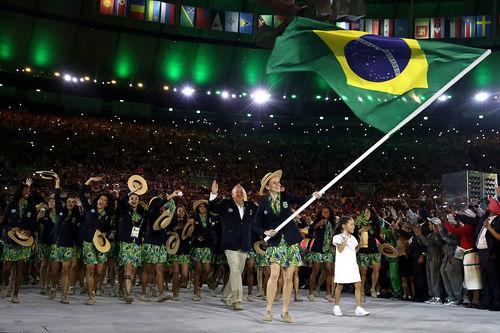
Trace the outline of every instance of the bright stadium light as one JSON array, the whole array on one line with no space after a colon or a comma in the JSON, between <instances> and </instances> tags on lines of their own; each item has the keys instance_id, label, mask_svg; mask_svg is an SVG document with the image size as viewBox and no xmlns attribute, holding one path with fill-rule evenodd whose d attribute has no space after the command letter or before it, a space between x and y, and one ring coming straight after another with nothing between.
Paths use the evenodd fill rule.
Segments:
<instances>
[{"instance_id":1,"label":"bright stadium light","mask_svg":"<svg viewBox=\"0 0 500 333\"><path fill-rule=\"evenodd\" d=\"M256 104L263 104L269 101L270 97L271 97L270 94L263 90L259 89L255 91L254 91L252 95L251 96Z\"/></svg>"},{"instance_id":2,"label":"bright stadium light","mask_svg":"<svg viewBox=\"0 0 500 333\"><path fill-rule=\"evenodd\" d=\"M67 74L64 75L64 80L67 81L71 81L72 78L71 75Z\"/></svg>"},{"instance_id":3,"label":"bright stadium light","mask_svg":"<svg viewBox=\"0 0 500 333\"><path fill-rule=\"evenodd\" d=\"M229 93L226 91L222 91L221 96L223 99L228 99L229 97Z\"/></svg>"},{"instance_id":4,"label":"bright stadium light","mask_svg":"<svg viewBox=\"0 0 500 333\"><path fill-rule=\"evenodd\" d=\"M185 96L190 97L194 94L195 90L191 87L189 86L185 86L182 90L182 92Z\"/></svg>"},{"instance_id":5,"label":"bright stadium light","mask_svg":"<svg viewBox=\"0 0 500 333\"><path fill-rule=\"evenodd\" d=\"M489 94L486 92L480 92L476 94L474 98L475 98L475 100L479 102L483 102L487 100L489 98Z\"/></svg>"},{"instance_id":6,"label":"bright stadium light","mask_svg":"<svg viewBox=\"0 0 500 333\"><path fill-rule=\"evenodd\" d=\"M448 97L447 95L441 95L440 97L439 95L438 101L443 102L447 101Z\"/></svg>"}]
</instances>

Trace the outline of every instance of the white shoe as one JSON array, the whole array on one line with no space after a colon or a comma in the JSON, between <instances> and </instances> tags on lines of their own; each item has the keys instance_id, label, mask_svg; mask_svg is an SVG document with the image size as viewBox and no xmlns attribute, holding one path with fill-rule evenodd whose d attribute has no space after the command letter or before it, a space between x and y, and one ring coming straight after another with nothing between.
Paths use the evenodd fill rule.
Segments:
<instances>
[{"instance_id":1,"label":"white shoe","mask_svg":"<svg viewBox=\"0 0 500 333\"><path fill-rule=\"evenodd\" d=\"M355 311L355 315L358 316L366 316L370 314L370 313L360 306L357 306Z\"/></svg>"},{"instance_id":2,"label":"white shoe","mask_svg":"<svg viewBox=\"0 0 500 333\"><path fill-rule=\"evenodd\" d=\"M343 315L339 306L337 305L336 304L333 308L333 315L336 316L343 316Z\"/></svg>"}]
</instances>

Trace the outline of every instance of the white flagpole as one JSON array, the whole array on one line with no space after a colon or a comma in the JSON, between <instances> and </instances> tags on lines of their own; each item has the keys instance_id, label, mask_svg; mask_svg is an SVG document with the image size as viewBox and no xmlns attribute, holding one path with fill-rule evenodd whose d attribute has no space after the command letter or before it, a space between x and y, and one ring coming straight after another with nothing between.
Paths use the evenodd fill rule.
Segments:
<instances>
[{"instance_id":1,"label":"white flagpole","mask_svg":"<svg viewBox=\"0 0 500 333\"><path fill-rule=\"evenodd\" d=\"M395 127L387 133L377 142L360 156L345 169L320 190L319 192L323 194L331 187L341 179L386 141L394 134L419 114L451 87L475 67L489 55L491 54L491 50L487 49L484 53L458 74L438 91ZM316 200L315 196L311 196L311 198L298 209L277 227L278 228L273 229L277 232L283 228L287 223L291 221ZM268 236L263 240L267 242L271 237Z\"/></svg>"}]
</instances>

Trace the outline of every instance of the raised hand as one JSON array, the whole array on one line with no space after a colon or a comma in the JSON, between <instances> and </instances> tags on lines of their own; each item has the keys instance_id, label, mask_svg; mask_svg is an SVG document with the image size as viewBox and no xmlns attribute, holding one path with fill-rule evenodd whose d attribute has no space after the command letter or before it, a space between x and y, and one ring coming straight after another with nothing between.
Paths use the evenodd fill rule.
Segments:
<instances>
[{"instance_id":1,"label":"raised hand","mask_svg":"<svg viewBox=\"0 0 500 333\"><path fill-rule=\"evenodd\" d=\"M25 184L29 187L32 185L33 181L31 177L28 177L25 182Z\"/></svg>"},{"instance_id":2,"label":"raised hand","mask_svg":"<svg viewBox=\"0 0 500 333\"><path fill-rule=\"evenodd\" d=\"M212 183L211 188L211 193L215 194L219 193L218 192L219 187L217 182L215 179Z\"/></svg>"},{"instance_id":3,"label":"raised hand","mask_svg":"<svg viewBox=\"0 0 500 333\"><path fill-rule=\"evenodd\" d=\"M90 177L85 183L86 185L90 185L93 182L98 182L102 180L102 177Z\"/></svg>"}]
</instances>

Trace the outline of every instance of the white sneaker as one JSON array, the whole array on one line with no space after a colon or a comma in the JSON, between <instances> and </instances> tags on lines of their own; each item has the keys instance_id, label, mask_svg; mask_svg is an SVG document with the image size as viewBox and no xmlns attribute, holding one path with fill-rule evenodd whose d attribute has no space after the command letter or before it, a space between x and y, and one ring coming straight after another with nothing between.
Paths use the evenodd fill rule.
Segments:
<instances>
[{"instance_id":1,"label":"white sneaker","mask_svg":"<svg viewBox=\"0 0 500 333\"><path fill-rule=\"evenodd\" d=\"M336 316L343 316L343 315L339 306L337 305L336 304L333 308L333 315Z\"/></svg>"},{"instance_id":2,"label":"white sneaker","mask_svg":"<svg viewBox=\"0 0 500 333\"><path fill-rule=\"evenodd\" d=\"M357 306L355 311L355 315L358 316L366 316L370 314L370 313L360 306Z\"/></svg>"}]
</instances>

